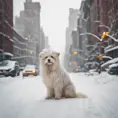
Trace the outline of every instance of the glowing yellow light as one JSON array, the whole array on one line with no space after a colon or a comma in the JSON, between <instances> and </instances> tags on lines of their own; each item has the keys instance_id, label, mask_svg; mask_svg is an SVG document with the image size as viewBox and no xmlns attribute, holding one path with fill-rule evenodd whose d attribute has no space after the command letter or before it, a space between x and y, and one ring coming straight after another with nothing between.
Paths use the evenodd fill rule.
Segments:
<instances>
[{"instance_id":1,"label":"glowing yellow light","mask_svg":"<svg viewBox=\"0 0 118 118\"><path fill-rule=\"evenodd\" d=\"M73 52L74 55L78 55L77 54L76 50L75 52Z\"/></svg>"},{"instance_id":2,"label":"glowing yellow light","mask_svg":"<svg viewBox=\"0 0 118 118\"><path fill-rule=\"evenodd\" d=\"M105 31L102 35L102 39L104 39L106 35Z\"/></svg>"},{"instance_id":3,"label":"glowing yellow light","mask_svg":"<svg viewBox=\"0 0 118 118\"><path fill-rule=\"evenodd\" d=\"M102 39L104 39L107 35L108 37L108 32L104 32L102 35Z\"/></svg>"},{"instance_id":4,"label":"glowing yellow light","mask_svg":"<svg viewBox=\"0 0 118 118\"><path fill-rule=\"evenodd\" d=\"M107 35L105 36L108 36L108 32L104 33Z\"/></svg>"},{"instance_id":5,"label":"glowing yellow light","mask_svg":"<svg viewBox=\"0 0 118 118\"><path fill-rule=\"evenodd\" d=\"M78 63L74 62L72 62L76 65Z\"/></svg>"},{"instance_id":6,"label":"glowing yellow light","mask_svg":"<svg viewBox=\"0 0 118 118\"><path fill-rule=\"evenodd\" d=\"M35 73L35 70L31 71L34 73Z\"/></svg>"}]
</instances>

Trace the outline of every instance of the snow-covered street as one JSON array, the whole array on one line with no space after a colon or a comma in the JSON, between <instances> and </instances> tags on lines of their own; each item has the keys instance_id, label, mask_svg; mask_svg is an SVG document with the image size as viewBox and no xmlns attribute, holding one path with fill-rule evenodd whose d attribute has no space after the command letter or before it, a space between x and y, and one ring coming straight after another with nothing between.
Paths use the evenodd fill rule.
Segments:
<instances>
[{"instance_id":1,"label":"snow-covered street","mask_svg":"<svg viewBox=\"0 0 118 118\"><path fill-rule=\"evenodd\" d=\"M85 94L89 97L85 99L72 99L52 100L45 100L46 90L43 84L40 76L34 77L27 77L23 80L21 76L14 78L9 77L5 78L0 78L0 118L118 118L118 93L117 95L118 89L118 77L116 76L111 76L104 73L100 75L88 76L83 73L78 74L78 73L71 74L70 75L72 79L75 84L77 91Z\"/></svg>"}]
</instances>

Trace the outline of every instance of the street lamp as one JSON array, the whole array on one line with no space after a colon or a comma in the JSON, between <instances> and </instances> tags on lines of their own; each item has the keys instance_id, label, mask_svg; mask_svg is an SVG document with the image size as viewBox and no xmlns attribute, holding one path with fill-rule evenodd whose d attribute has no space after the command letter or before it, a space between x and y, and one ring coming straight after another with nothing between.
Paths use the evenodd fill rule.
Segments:
<instances>
[{"instance_id":1,"label":"street lamp","mask_svg":"<svg viewBox=\"0 0 118 118\"><path fill-rule=\"evenodd\" d=\"M118 42L118 40L117 39L110 35L109 34L108 32L103 32L102 36L102 40L106 37L108 36L109 37L115 41L116 42Z\"/></svg>"},{"instance_id":2,"label":"street lamp","mask_svg":"<svg viewBox=\"0 0 118 118\"><path fill-rule=\"evenodd\" d=\"M77 55L77 52L75 51L72 53L75 55Z\"/></svg>"}]
</instances>

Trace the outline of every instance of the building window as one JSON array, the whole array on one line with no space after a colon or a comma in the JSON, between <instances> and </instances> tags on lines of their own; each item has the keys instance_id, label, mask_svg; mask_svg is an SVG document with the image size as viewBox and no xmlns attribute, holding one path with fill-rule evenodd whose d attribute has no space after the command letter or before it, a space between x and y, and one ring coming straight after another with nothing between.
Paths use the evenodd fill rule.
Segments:
<instances>
[{"instance_id":1,"label":"building window","mask_svg":"<svg viewBox=\"0 0 118 118\"><path fill-rule=\"evenodd\" d=\"M101 10L99 6L99 0L97 0L97 20L100 20L100 10Z\"/></svg>"},{"instance_id":2,"label":"building window","mask_svg":"<svg viewBox=\"0 0 118 118\"><path fill-rule=\"evenodd\" d=\"M98 33L100 33L100 27L98 27Z\"/></svg>"},{"instance_id":3,"label":"building window","mask_svg":"<svg viewBox=\"0 0 118 118\"><path fill-rule=\"evenodd\" d=\"M97 5L99 5L99 0L97 0Z\"/></svg>"}]
</instances>

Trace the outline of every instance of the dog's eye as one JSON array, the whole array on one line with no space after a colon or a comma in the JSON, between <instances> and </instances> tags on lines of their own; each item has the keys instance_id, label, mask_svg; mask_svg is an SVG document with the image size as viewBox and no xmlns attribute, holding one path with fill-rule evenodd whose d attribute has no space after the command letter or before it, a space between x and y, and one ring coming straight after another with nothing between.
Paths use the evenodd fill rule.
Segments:
<instances>
[{"instance_id":1,"label":"dog's eye","mask_svg":"<svg viewBox=\"0 0 118 118\"><path fill-rule=\"evenodd\" d=\"M49 57L47 56L44 58L47 59Z\"/></svg>"},{"instance_id":2,"label":"dog's eye","mask_svg":"<svg viewBox=\"0 0 118 118\"><path fill-rule=\"evenodd\" d=\"M50 57L54 59L54 57L52 56Z\"/></svg>"}]
</instances>

